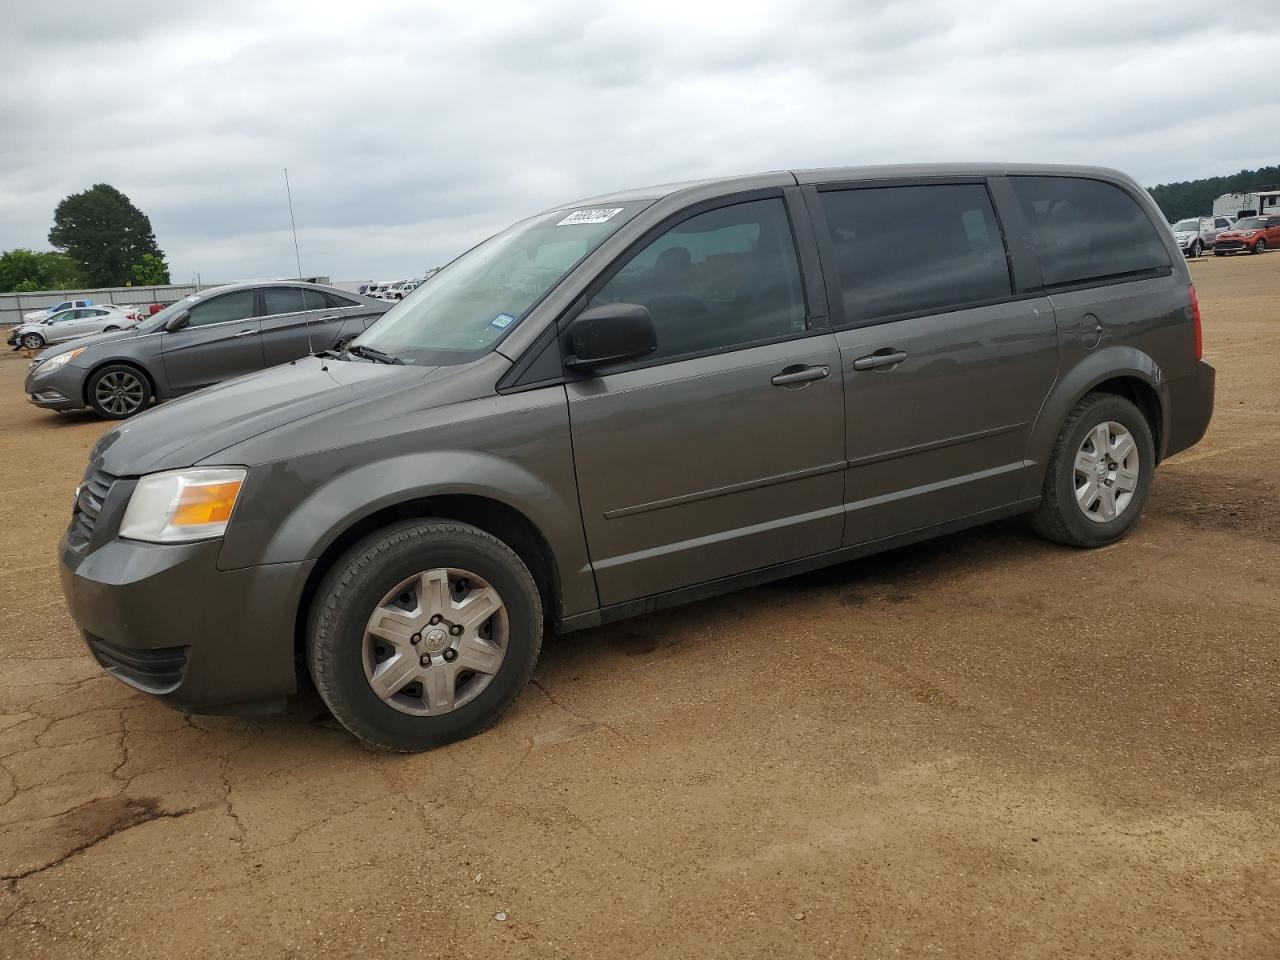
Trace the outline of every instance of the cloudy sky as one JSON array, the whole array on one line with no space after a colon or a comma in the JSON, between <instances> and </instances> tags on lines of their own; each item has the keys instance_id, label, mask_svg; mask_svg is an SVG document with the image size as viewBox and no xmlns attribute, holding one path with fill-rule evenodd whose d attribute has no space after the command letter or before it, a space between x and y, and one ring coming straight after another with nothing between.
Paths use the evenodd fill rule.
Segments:
<instances>
[{"instance_id":1,"label":"cloudy sky","mask_svg":"<svg viewBox=\"0 0 1280 960\"><path fill-rule=\"evenodd\" d=\"M176 280L283 275L295 271L281 168L289 167L304 272L342 279L389 279L419 274L521 216L562 201L627 186L777 168L932 160L1035 160L1097 163L1123 168L1147 185L1237 171L1280 161L1280 42L1273 0L1129 2L1125 0L906 0L712 3L687 0L464 2L180 2L176 0L0 0L0 246L43 249L57 200L100 181L119 187L149 215ZM1221 70L1233 85L1212 82Z\"/></svg>"}]
</instances>

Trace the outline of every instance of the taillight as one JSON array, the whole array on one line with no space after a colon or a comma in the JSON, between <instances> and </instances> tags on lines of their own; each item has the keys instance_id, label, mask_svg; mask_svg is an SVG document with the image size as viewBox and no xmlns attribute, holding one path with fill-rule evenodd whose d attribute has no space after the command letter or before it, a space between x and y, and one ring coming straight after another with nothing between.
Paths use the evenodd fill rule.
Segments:
<instances>
[{"instance_id":1,"label":"taillight","mask_svg":"<svg viewBox=\"0 0 1280 960\"><path fill-rule=\"evenodd\" d=\"M1194 332L1194 356L1196 360L1201 360L1203 356L1203 340L1201 314L1196 291L1194 284L1189 284L1189 293Z\"/></svg>"}]
</instances>

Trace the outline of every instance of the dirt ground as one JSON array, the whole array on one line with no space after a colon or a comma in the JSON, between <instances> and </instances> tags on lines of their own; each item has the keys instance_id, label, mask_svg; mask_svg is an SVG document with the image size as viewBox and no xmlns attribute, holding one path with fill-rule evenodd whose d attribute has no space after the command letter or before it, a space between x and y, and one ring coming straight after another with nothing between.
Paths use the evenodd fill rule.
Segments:
<instances>
[{"instance_id":1,"label":"dirt ground","mask_svg":"<svg viewBox=\"0 0 1280 960\"><path fill-rule=\"evenodd\" d=\"M53 416L25 404L20 357L0 358L0 572L8 586L0 628L0 957L670 957L1277 958L1280 944L1280 254L1195 262L1209 359L1219 368L1217 413L1207 439L1160 469L1144 522L1123 544L1091 553L1050 546L1013 521L659 615L549 641L531 687L499 726L474 740L414 758L369 753L333 724L312 694L281 716L258 719L184 718L105 676L84 651L60 596L53 553L89 448L105 426L85 415Z\"/></svg>"}]
</instances>

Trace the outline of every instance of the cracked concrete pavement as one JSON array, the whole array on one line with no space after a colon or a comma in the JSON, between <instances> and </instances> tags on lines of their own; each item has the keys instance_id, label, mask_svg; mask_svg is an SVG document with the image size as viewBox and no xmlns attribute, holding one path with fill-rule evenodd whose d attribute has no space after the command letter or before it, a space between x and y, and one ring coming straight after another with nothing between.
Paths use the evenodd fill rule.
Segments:
<instances>
[{"instance_id":1,"label":"cracked concrete pavement","mask_svg":"<svg viewBox=\"0 0 1280 960\"><path fill-rule=\"evenodd\" d=\"M85 653L61 602L53 555L88 448L105 427L86 415L51 416L24 404L20 358L0 357L0 571L8 588L0 620L0 949L2 957L362 956L649 957L1274 957L1280 954L1280 660L1280 254L1195 262L1209 357L1219 369L1219 408L1208 439L1160 469L1145 520L1124 544L1087 554L1046 545L1014 521L636 621L549 641L532 684L506 719L480 737L423 756L384 756L361 749L305 694L283 716L248 719L180 716L105 676Z\"/></svg>"}]
</instances>

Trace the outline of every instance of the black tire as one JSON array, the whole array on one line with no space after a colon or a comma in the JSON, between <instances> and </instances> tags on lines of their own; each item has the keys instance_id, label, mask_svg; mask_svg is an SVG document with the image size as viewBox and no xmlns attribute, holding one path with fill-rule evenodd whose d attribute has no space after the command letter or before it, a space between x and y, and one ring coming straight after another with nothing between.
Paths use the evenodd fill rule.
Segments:
<instances>
[{"instance_id":1,"label":"black tire","mask_svg":"<svg viewBox=\"0 0 1280 960\"><path fill-rule=\"evenodd\" d=\"M1256 255L1264 253L1268 247L1265 239L1261 238L1255 242L1251 252Z\"/></svg>"},{"instance_id":2,"label":"black tire","mask_svg":"<svg viewBox=\"0 0 1280 960\"><path fill-rule=\"evenodd\" d=\"M364 539L336 561L319 586L309 613L306 648L307 668L320 695L337 720L357 738L377 748L406 753L430 749L477 734L494 723L508 709L529 682L540 650L543 628L542 600L528 568L506 544L476 527L456 522L423 520L406 522L382 529ZM363 663L365 630L370 615L388 591L416 573L441 567L470 569L496 588L507 612L509 631L505 656L489 684L475 698L447 713L434 716L417 716L401 712L378 697L365 676Z\"/></svg>"},{"instance_id":3,"label":"black tire","mask_svg":"<svg viewBox=\"0 0 1280 960\"><path fill-rule=\"evenodd\" d=\"M1201 255L1203 248L1201 241L1198 240L1194 241L1189 255L1193 258L1197 258Z\"/></svg>"},{"instance_id":4,"label":"black tire","mask_svg":"<svg viewBox=\"0 0 1280 960\"><path fill-rule=\"evenodd\" d=\"M142 370L129 364L120 363L108 365L94 372L86 385L85 398L90 407L103 419L120 420L129 418L147 409L153 397L153 391L148 377ZM107 389L114 384L122 384L119 392Z\"/></svg>"},{"instance_id":5,"label":"black tire","mask_svg":"<svg viewBox=\"0 0 1280 960\"><path fill-rule=\"evenodd\" d=\"M1043 486L1041 504L1031 518L1034 529L1046 538L1062 544L1088 548L1104 546L1117 541L1126 535L1138 521L1147 498L1155 466L1155 449L1150 426L1140 409L1129 400L1112 394L1089 393L1076 405L1066 419L1050 456ZM1138 480L1132 499L1115 519L1103 523L1089 519L1077 503L1075 493L1075 468L1076 456L1090 431L1109 420L1124 426L1135 439L1139 458Z\"/></svg>"},{"instance_id":6,"label":"black tire","mask_svg":"<svg viewBox=\"0 0 1280 960\"><path fill-rule=\"evenodd\" d=\"M103 329L102 333L116 332L120 330L120 328L116 326L108 326Z\"/></svg>"},{"instance_id":7,"label":"black tire","mask_svg":"<svg viewBox=\"0 0 1280 960\"><path fill-rule=\"evenodd\" d=\"M42 336L37 333L30 333L23 335L21 341L21 346L26 349L31 350L36 350L43 349L45 342Z\"/></svg>"}]
</instances>

